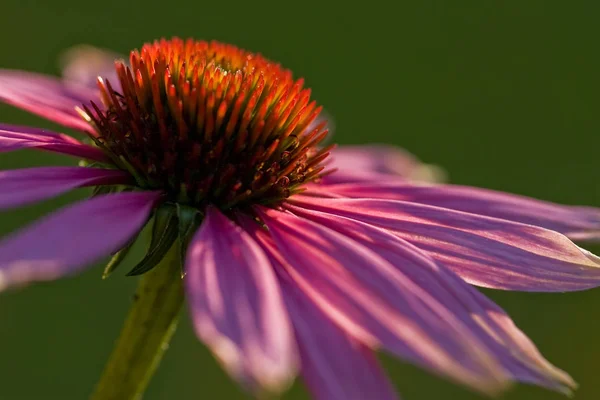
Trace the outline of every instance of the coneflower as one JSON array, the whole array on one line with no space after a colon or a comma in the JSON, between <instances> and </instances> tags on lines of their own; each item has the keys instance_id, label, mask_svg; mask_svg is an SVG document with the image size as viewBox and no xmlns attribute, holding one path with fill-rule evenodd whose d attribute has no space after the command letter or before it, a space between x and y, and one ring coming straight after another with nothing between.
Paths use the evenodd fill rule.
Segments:
<instances>
[{"instance_id":1,"label":"coneflower","mask_svg":"<svg viewBox=\"0 0 600 400\"><path fill-rule=\"evenodd\" d=\"M600 231L600 209L562 206L474 188L422 183L416 179L420 164L409 156L379 147L336 149L322 146L328 124L319 118L320 106L310 99L310 90L289 71L259 55L222 43L174 39L147 44L109 71L88 69L85 61L69 74L85 80L98 74L97 86L17 71L0 71L0 99L84 133L81 140L40 128L0 125L0 152L31 148L59 153L81 159L79 166L33 168L0 172L0 208L5 209L40 201L79 187L95 187L92 197L58 211L0 241L0 286L4 288L71 275L112 254L105 277L116 268L147 223L152 234L147 254L128 274L143 275L129 318L92 399L133 399L141 394L172 332L183 301L187 302L198 338L206 344L228 372L253 394L283 391L298 374L316 399L392 399L397 398L373 352L386 352L485 393L496 393L512 381L522 381L569 393L576 383L565 373L550 364L502 310L469 284L512 290L561 291L588 289L600 285L600 261L567 239L597 239Z\"/></svg>"}]
</instances>

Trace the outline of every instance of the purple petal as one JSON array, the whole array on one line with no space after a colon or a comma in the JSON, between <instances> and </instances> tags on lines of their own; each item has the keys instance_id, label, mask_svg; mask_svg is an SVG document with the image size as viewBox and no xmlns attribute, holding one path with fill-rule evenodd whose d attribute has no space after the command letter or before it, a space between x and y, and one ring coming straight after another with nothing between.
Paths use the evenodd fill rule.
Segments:
<instances>
[{"instance_id":1,"label":"purple petal","mask_svg":"<svg viewBox=\"0 0 600 400\"><path fill-rule=\"evenodd\" d=\"M508 368L514 378L522 382L543 386L570 395L572 389L577 388L577 383L565 372L555 367L544 358L531 340L517 327L509 316L497 305L475 289L456 292L473 312L474 318L477 317L476 322L485 329L495 333L495 337L499 344L511 350Z\"/></svg>"},{"instance_id":2,"label":"purple petal","mask_svg":"<svg viewBox=\"0 0 600 400\"><path fill-rule=\"evenodd\" d=\"M93 100L99 103L99 91L83 86L71 84L67 85L59 79L50 76L14 70L0 70L0 100L33 113L64 126L87 132L94 132L90 125L77 113L76 108Z\"/></svg>"},{"instance_id":3,"label":"purple petal","mask_svg":"<svg viewBox=\"0 0 600 400\"><path fill-rule=\"evenodd\" d=\"M428 253L435 259L451 269L468 282L476 285L500 289L528 291L572 291L600 286L600 260L594 255L578 247L562 234L538 227L441 208L402 201L363 199L326 199L295 195L290 201L301 206L362 221L391 231Z\"/></svg>"},{"instance_id":4,"label":"purple petal","mask_svg":"<svg viewBox=\"0 0 600 400\"><path fill-rule=\"evenodd\" d=\"M0 210L28 204L57 196L79 187L128 183L132 178L124 171L79 167L42 167L14 170L0 171Z\"/></svg>"},{"instance_id":5,"label":"purple petal","mask_svg":"<svg viewBox=\"0 0 600 400\"><path fill-rule=\"evenodd\" d=\"M384 145L370 145L366 146L362 145L348 145L333 150L331 155L333 164L332 166L343 170L355 170L365 172L372 172L404 176L410 176L415 166L420 164L419 160L413 155L402 149Z\"/></svg>"},{"instance_id":6,"label":"purple petal","mask_svg":"<svg viewBox=\"0 0 600 400\"><path fill-rule=\"evenodd\" d=\"M282 294L293 326L300 353L302 377L316 400L356 400L371 399L390 400L397 399L395 392L375 356L372 349L348 335L331 321L296 285L285 271L285 267L278 262L276 258L270 258L282 289ZM242 225L260 244L262 239L257 236L258 226L250 219L241 215ZM269 250L268 246L263 249L268 254Z\"/></svg>"},{"instance_id":7,"label":"purple petal","mask_svg":"<svg viewBox=\"0 0 600 400\"><path fill-rule=\"evenodd\" d=\"M534 225L562 233L574 240L600 240L600 208L561 205L516 195L489 190L471 187L447 185L420 186L401 182L395 183L371 183L330 185L326 186L326 191L357 198L365 198L388 199L406 201L446 208Z\"/></svg>"},{"instance_id":8,"label":"purple petal","mask_svg":"<svg viewBox=\"0 0 600 400\"><path fill-rule=\"evenodd\" d=\"M290 278L337 324L347 333L372 348L380 346L393 353L423 367L444 375L487 393L496 391L504 386L506 376L482 342L442 304L378 254L360 243L321 225L290 214L272 210L258 210L262 220L267 226L277 248L270 250L270 255L283 265ZM416 251L404 251L400 256L406 268L417 268L422 259ZM263 246L269 246L268 242L263 241Z\"/></svg>"},{"instance_id":9,"label":"purple petal","mask_svg":"<svg viewBox=\"0 0 600 400\"><path fill-rule=\"evenodd\" d=\"M214 208L209 207L201 227L192 240L187 253L185 283L189 306L197 335L206 343L231 375L253 390L264 388L276 392L285 389L295 375L297 366L297 354L292 331L281 295L279 286L269 261L260 247L249 235Z\"/></svg>"},{"instance_id":10,"label":"purple petal","mask_svg":"<svg viewBox=\"0 0 600 400\"><path fill-rule=\"evenodd\" d=\"M353 145L343 146L332 150L328 167L338 169L335 173L327 176L324 180L328 183L363 182L397 180L401 178L411 180L434 182L444 180L444 174L439 168L431 165L424 164L412 154L401 148L384 145Z\"/></svg>"},{"instance_id":11,"label":"purple petal","mask_svg":"<svg viewBox=\"0 0 600 400\"><path fill-rule=\"evenodd\" d=\"M294 327L300 353L302 377L316 400L360 400L367 399L390 400L397 399L395 392L371 349L351 337L339 328L300 291L288 277L280 279L288 311ZM280 267L276 271L284 273Z\"/></svg>"},{"instance_id":12,"label":"purple petal","mask_svg":"<svg viewBox=\"0 0 600 400\"><path fill-rule=\"evenodd\" d=\"M112 52L87 45L79 45L70 49L63 54L61 61L63 72L62 74L67 84L73 83L90 87L97 90L97 79L99 76L109 81L114 89L118 91L119 85L119 80L116 73L115 64L115 60L126 59L122 55Z\"/></svg>"},{"instance_id":13,"label":"purple petal","mask_svg":"<svg viewBox=\"0 0 600 400\"><path fill-rule=\"evenodd\" d=\"M374 251L394 266L438 301L443 304L489 347L508 373L516 380L532 383L568 393L575 384L569 375L553 366L541 355L534 345L514 324L504 311L452 272L436 264L427 258L415 265L408 265L402 255L408 250L419 253L419 249L383 230L355 220L293 206L288 206L294 213L310 219L352 238Z\"/></svg>"},{"instance_id":14,"label":"purple petal","mask_svg":"<svg viewBox=\"0 0 600 400\"><path fill-rule=\"evenodd\" d=\"M35 148L102 162L109 161L104 153L98 148L84 144L75 139L70 136L41 129L28 127L0 124L0 153L30 148Z\"/></svg>"},{"instance_id":15,"label":"purple petal","mask_svg":"<svg viewBox=\"0 0 600 400\"><path fill-rule=\"evenodd\" d=\"M96 197L64 208L3 239L0 243L0 289L30 282L52 280L75 273L94 262L124 246L144 225L153 207L161 195L157 192L126 192Z\"/></svg>"}]
</instances>

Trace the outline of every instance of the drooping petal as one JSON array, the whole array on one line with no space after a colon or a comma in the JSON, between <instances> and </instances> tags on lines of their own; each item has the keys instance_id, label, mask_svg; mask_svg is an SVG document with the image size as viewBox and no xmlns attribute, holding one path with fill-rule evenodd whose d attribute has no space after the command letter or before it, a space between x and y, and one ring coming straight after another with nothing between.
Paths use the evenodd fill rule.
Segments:
<instances>
[{"instance_id":1,"label":"drooping petal","mask_svg":"<svg viewBox=\"0 0 600 400\"><path fill-rule=\"evenodd\" d=\"M293 315L297 315L294 319L295 331L300 348L302 368L302 376L314 398L318 400L353 400L372 399L387 400L398 399L393 388L372 351L364 345L355 340L344 333L310 304L311 310L300 310L288 307Z\"/></svg>"},{"instance_id":2,"label":"drooping petal","mask_svg":"<svg viewBox=\"0 0 600 400\"><path fill-rule=\"evenodd\" d=\"M12 286L38 281L52 280L75 273L124 246L144 225L153 207L162 194L158 192L124 192L89 199L64 208L42 219L23 229L0 240L0 289Z\"/></svg>"},{"instance_id":3,"label":"drooping petal","mask_svg":"<svg viewBox=\"0 0 600 400\"><path fill-rule=\"evenodd\" d=\"M449 310L400 271L380 256L357 241L314 222L290 214L272 210L256 209L277 246L269 256L276 257L297 286L334 321L347 333L372 348L381 347L411 362L485 392L493 392L504 386L506 376L484 344ZM419 253L406 251L402 254L405 265L409 267L420 263Z\"/></svg>"},{"instance_id":4,"label":"drooping petal","mask_svg":"<svg viewBox=\"0 0 600 400\"><path fill-rule=\"evenodd\" d=\"M116 91L120 86L115 67L115 60L126 59L122 55L106 50L87 45L79 45L71 48L63 54L61 58L62 72L63 77L67 84L73 83L87 86L97 90L97 79L99 76L109 81Z\"/></svg>"},{"instance_id":5,"label":"drooping petal","mask_svg":"<svg viewBox=\"0 0 600 400\"><path fill-rule=\"evenodd\" d=\"M600 209L592 207L570 206L561 205L521 196L484 189L453 185L416 185L403 182L389 183L340 184L327 186L327 191L357 198L369 198L388 199L406 201L446 208L534 225L562 233L574 240L600 240Z\"/></svg>"},{"instance_id":6,"label":"drooping petal","mask_svg":"<svg viewBox=\"0 0 600 400\"><path fill-rule=\"evenodd\" d=\"M128 174L122 171L95 168L75 167L43 167L0 171L0 210L21 206L57 196L79 187L116 184L124 184L130 182L131 178Z\"/></svg>"},{"instance_id":7,"label":"drooping petal","mask_svg":"<svg viewBox=\"0 0 600 400\"><path fill-rule=\"evenodd\" d=\"M88 87L71 84L67 85L59 79L45 75L13 70L0 70L0 100L33 113L64 126L93 133L91 126L77 113L76 108L93 100L99 103L99 92Z\"/></svg>"},{"instance_id":8,"label":"drooping petal","mask_svg":"<svg viewBox=\"0 0 600 400\"><path fill-rule=\"evenodd\" d=\"M187 251L185 284L189 306L197 335L205 342L230 374L252 390L265 389L276 392L285 389L295 375L297 366L297 353L289 320L271 264L265 254L249 235L214 208L209 207L201 227L192 240Z\"/></svg>"},{"instance_id":9,"label":"drooping petal","mask_svg":"<svg viewBox=\"0 0 600 400\"><path fill-rule=\"evenodd\" d=\"M578 247L560 233L529 225L436 207L401 201L365 199L326 199L304 196L295 196L289 200L296 204L321 211L358 220L387 229L426 252L470 283L481 286L509 290L534 291L571 291L588 289L600 285L600 258Z\"/></svg>"},{"instance_id":10,"label":"drooping petal","mask_svg":"<svg viewBox=\"0 0 600 400\"><path fill-rule=\"evenodd\" d=\"M271 256L270 261L273 266L282 289L282 293L295 333L301 360L301 375L316 400L356 400L371 399L390 400L397 399L395 392L375 356L372 349L347 334L327 317L305 293L296 286L293 280L285 271L285 267L278 261L278 257ZM272 239L261 234L260 229L256 223L248 217L241 214L237 216L246 231L261 245L266 239L270 245L262 247L268 256L274 248Z\"/></svg>"},{"instance_id":11,"label":"drooping petal","mask_svg":"<svg viewBox=\"0 0 600 400\"><path fill-rule=\"evenodd\" d=\"M403 179L430 182L438 182L444 180L444 173L439 167L422 163L418 158L405 150L398 147L383 145L354 146L350 145L334 149L331 154L329 167L337 169L336 173L326 177L325 181L331 183L383 181Z\"/></svg>"},{"instance_id":12,"label":"drooping petal","mask_svg":"<svg viewBox=\"0 0 600 400\"><path fill-rule=\"evenodd\" d=\"M496 338L501 345L511 349L510 361L512 365L509 369L515 378L522 382L543 386L570 395L573 389L577 388L577 383L565 372L554 366L544 358L531 340L519 329L508 315L497 305L491 300L475 289L458 293L460 297L472 310L477 323L485 329L489 329L496 334ZM519 362L522 367L519 369Z\"/></svg>"},{"instance_id":13,"label":"drooping petal","mask_svg":"<svg viewBox=\"0 0 600 400\"><path fill-rule=\"evenodd\" d=\"M0 153L14 151L23 149L34 148L45 150L101 162L107 162L108 158L100 149L82 143L68 135L57 133L42 129L29 127L0 124Z\"/></svg>"},{"instance_id":14,"label":"drooping petal","mask_svg":"<svg viewBox=\"0 0 600 400\"><path fill-rule=\"evenodd\" d=\"M493 352L496 358L513 378L522 382L532 383L552 389L568 393L576 384L569 375L550 364L539 352L534 345L514 324L508 315L490 300L452 272L437 265L431 260L423 259L420 264L408 265L402 255L408 248L418 252L417 248L403 240L381 229L356 220L294 206L287 206L291 211L337 231L352 238L371 249L405 274L410 279L443 304L474 332Z\"/></svg>"},{"instance_id":15,"label":"drooping petal","mask_svg":"<svg viewBox=\"0 0 600 400\"><path fill-rule=\"evenodd\" d=\"M395 392L371 349L348 335L337 326L302 293L288 277L282 277L285 273L279 267L280 280L288 311L293 324L301 358L301 374L306 384L316 400L362 400L367 399L390 400L397 399Z\"/></svg>"}]
</instances>

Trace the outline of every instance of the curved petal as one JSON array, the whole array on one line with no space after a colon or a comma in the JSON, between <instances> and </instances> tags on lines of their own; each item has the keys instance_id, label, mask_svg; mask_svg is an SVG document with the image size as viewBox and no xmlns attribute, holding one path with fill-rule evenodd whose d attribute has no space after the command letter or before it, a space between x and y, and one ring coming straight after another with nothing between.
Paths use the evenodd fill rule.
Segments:
<instances>
[{"instance_id":1,"label":"curved petal","mask_svg":"<svg viewBox=\"0 0 600 400\"><path fill-rule=\"evenodd\" d=\"M278 270L286 305L293 325L300 352L302 377L316 400L362 400L367 399L390 400L397 399L394 389L388 380L372 350L348 335L337 326L297 288L289 277L285 277L283 269L280 265Z\"/></svg>"},{"instance_id":2,"label":"curved petal","mask_svg":"<svg viewBox=\"0 0 600 400\"><path fill-rule=\"evenodd\" d=\"M209 207L201 227L193 238L187 251L185 284L190 311L197 335L206 343L231 375L253 390L266 389L277 392L286 388L296 374L297 362L297 353L289 320L271 264L265 254L249 235L214 208Z\"/></svg>"},{"instance_id":3,"label":"curved petal","mask_svg":"<svg viewBox=\"0 0 600 400\"><path fill-rule=\"evenodd\" d=\"M288 201L309 208L362 221L391 231L429 254L435 259L451 269L468 282L476 285L500 289L528 291L574 291L600 286L600 258L578 247L562 234L534 226L447 209L401 201L365 199L324 199L297 195Z\"/></svg>"},{"instance_id":4,"label":"curved petal","mask_svg":"<svg viewBox=\"0 0 600 400\"><path fill-rule=\"evenodd\" d=\"M511 364L509 368L514 378L522 382L543 386L563 393L570 396L578 384L566 373L554 366L544 358L534 344L515 324L510 317L497 305L491 300L476 290L470 290L457 293L463 295L459 297L472 311L477 323L484 328L494 332L494 336L500 345L505 346L511 350L510 360Z\"/></svg>"},{"instance_id":5,"label":"curved petal","mask_svg":"<svg viewBox=\"0 0 600 400\"><path fill-rule=\"evenodd\" d=\"M74 129L93 133L91 126L77 113L76 108L93 100L99 103L99 92L87 87L73 84L67 85L59 79L45 75L13 70L0 70L0 100L38 115L49 120Z\"/></svg>"},{"instance_id":6,"label":"curved petal","mask_svg":"<svg viewBox=\"0 0 600 400\"><path fill-rule=\"evenodd\" d=\"M443 304L474 332L493 352L496 359L500 361L507 372L515 379L524 382L532 383L552 389L568 393L576 384L569 375L550 364L539 352L534 345L514 324L508 315L498 306L452 272L435 264L432 260L424 259L419 264L407 265L402 255L408 248L418 252L417 248L403 240L379 228L355 220L293 206L289 206L291 211L337 231L352 238L371 249L382 257Z\"/></svg>"},{"instance_id":7,"label":"curved petal","mask_svg":"<svg viewBox=\"0 0 600 400\"><path fill-rule=\"evenodd\" d=\"M293 280L285 271L285 267L274 257L269 257L282 289L282 293L295 333L300 355L302 377L315 399L320 400L360 400L367 399L390 400L398 399L394 389L388 380L377 359L370 348L347 334L330 320L303 291L295 285ZM258 225L244 215L238 215L243 227L260 245L264 239L258 235ZM273 248L271 240L271 246L264 246L263 249L268 256Z\"/></svg>"},{"instance_id":8,"label":"curved petal","mask_svg":"<svg viewBox=\"0 0 600 400\"><path fill-rule=\"evenodd\" d=\"M298 286L337 324L346 332L372 348L379 346L409 361L487 393L498 391L505 385L507 376L486 347L454 314L400 271L379 255L355 240L314 222L281 211L256 209L278 248L271 252ZM406 251L401 255L407 268L416 267L421 261L418 251Z\"/></svg>"},{"instance_id":9,"label":"curved petal","mask_svg":"<svg viewBox=\"0 0 600 400\"><path fill-rule=\"evenodd\" d=\"M35 148L64 154L96 161L105 162L109 161L105 154L98 148L84 144L73 138L67 135L36 128L11 125L0 124L0 153L14 151L22 149Z\"/></svg>"},{"instance_id":10,"label":"curved petal","mask_svg":"<svg viewBox=\"0 0 600 400\"><path fill-rule=\"evenodd\" d=\"M538 200L522 196L472 187L449 185L416 185L403 182L396 183L371 183L328 185L326 191L357 198L365 198L388 199L406 201L446 208L538 226L559 232L575 240L600 240L600 209L592 207L568 206Z\"/></svg>"},{"instance_id":11,"label":"curved petal","mask_svg":"<svg viewBox=\"0 0 600 400\"><path fill-rule=\"evenodd\" d=\"M115 67L115 60L126 59L122 55L106 50L87 45L77 45L67 50L61 57L62 75L67 84L73 83L90 87L96 90L97 86L97 78L100 76L109 81L114 89L118 91L119 83Z\"/></svg>"},{"instance_id":12,"label":"curved petal","mask_svg":"<svg viewBox=\"0 0 600 400\"><path fill-rule=\"evenodd\" d=\"M445 174L439 167L422 163L419 159L407 151L398 147L373 144L375 145L347 145L334 149L328 159L329 163L328 167L338 169L335 173L327 176L324 181L328 183L360 182L397 180L399 178L429 182L437 182L445 180Z\"/></svg>"},{"instance_id":13,"label":"curved petal","mask_svg":"<svg viewBox=\"0 0 600 400\"><path fill-rule=\"evenodd\" d=\"M128 183L131 179L130 175L120 170L79 167L42 167L13 170L0 171L0 210L21 206L57 196L79 187L100 185L121 184Z\"/></svg>"},{"instance_id":14,"label":"curved petal","mask_svg":"<svg viewBox=\"0 0 600 400\"><path fill-rule=\"evenodd\" d=\"M153 207L162 194L158 192L123 192L89 199L64 208L3 239L0 243L0 289L31 282L52 280L75 273L92 263L124 246L144 225Z\"/></svg>"},{"instance_id":15,"label":"curved petal","mask_svg":"<svg viewBox=\"0 0 600 400\"><path fill-rule=\"evenodd\" d=\"M68 135L61 133L57 133L46 129L29 126L17 125L0 123L0 130L9 134L12 133L27 136L25 135L30 135L41 140L45 139L48 140L52 139L63 140L63 141L77 144L81 143L78 140Z\"/></svg>"}]
</instances>

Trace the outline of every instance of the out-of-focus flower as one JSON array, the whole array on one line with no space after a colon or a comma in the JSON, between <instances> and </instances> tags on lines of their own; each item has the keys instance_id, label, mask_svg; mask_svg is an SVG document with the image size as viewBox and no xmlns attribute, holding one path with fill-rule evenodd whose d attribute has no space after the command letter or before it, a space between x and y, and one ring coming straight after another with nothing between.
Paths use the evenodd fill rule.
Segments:
<instances>
[{"instance_id":1,"label":"out-of-focus flower","mask_svg":"<svg viewBox=\"0 0 600 400\"><path fill-rule=\"evenodd\" d=\"M396 182L401 178L414 182L437 183L447 181L446 173L443 169L436 165L424 163L412 154L405 150L394 146L378 144L370 145L348 145L338 148L333 152L329 166L338 170L324 179L326 183L350 183L357 180L379 182L389 179Z\"/></svg>"},{"instance_id":2,"label":"out-of-focus flower","mask_svg":"<svg viewBox=\"0 0 600 400\"><path fill-rule=\"evenodd\" d=\"M331 164L327 160L332 148L319 146L327 134L326 123L318 120L320 109L310 98L310 91L287 70L261 56L219 43L173 39L148 44L106 73L105 57L70 58L66 81L21 71L0 71L0 99L83 133L81 140L39 128L0 125L0 152L31 148L82 158L81 166L49 167L2 171L0 175L0 208L6 209L40 201L79 187L96 187L92 197L58 211L0 241L0 284L2 288L72 275L109 254L125 250L148 221L154 221L155 237L144 266L134 268L134 275L152 269L175 242L187 245L183 266L186 297L197 334L234 378L251 390L282 391L298 372L316 399L392 399L396 397L373 353L382 350L487 394L499 391L514 379L566 392L575 384L566 373L552 366L500 308L467 283L513 290L558 291L587 289L600 285L600 261L567 238L597 238L600 226L599 209L568 207L472 188L421 184L418 171L424 168L415 158L381 146L333 150ZM98 74L97 88L88 81Z\"/></svg>"}]
</instances>

